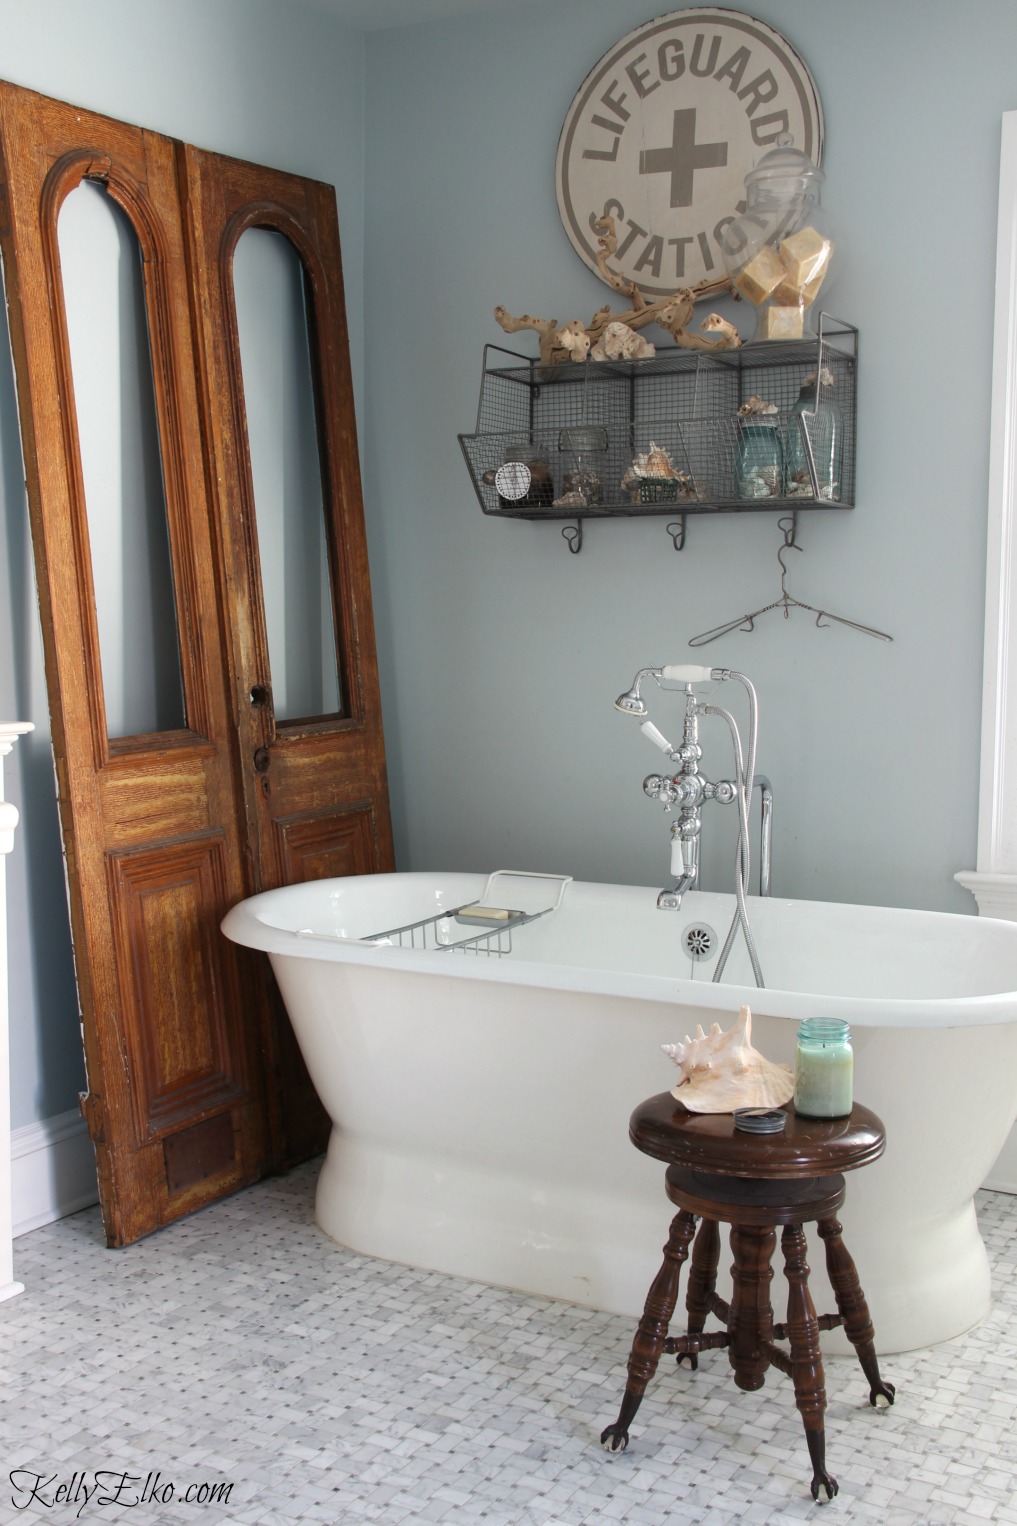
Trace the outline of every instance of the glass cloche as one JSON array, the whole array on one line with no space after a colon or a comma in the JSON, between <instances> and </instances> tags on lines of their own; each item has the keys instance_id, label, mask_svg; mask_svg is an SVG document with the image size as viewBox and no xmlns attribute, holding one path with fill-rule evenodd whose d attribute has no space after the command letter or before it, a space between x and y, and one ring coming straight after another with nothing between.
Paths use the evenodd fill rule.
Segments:
<instances>
[{"instance_id":1,"label":"glass cloche","mask_svg":"<svg viewBox=\"0 0 1017 1526\"><path fill-rule=\"evenodd\" d=\"M784 134L745 179L747 210L729 224L722 238L722 252L735 290L757 310L756 340L800 339L813 333L817 299L821 291L825 302L837 257L839 237L833 220L821 205L821 188L825 177L823 171Z\"/></svg>"}]
</instances>

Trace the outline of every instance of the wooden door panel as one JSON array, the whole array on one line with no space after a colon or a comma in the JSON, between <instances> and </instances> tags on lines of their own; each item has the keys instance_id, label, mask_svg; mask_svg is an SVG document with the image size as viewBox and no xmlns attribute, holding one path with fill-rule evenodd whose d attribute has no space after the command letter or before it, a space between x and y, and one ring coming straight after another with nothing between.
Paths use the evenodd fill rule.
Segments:
<instances>
[{"instance_id":1,"label":"wooden door panel","mask_svg":"<svg viewBox=\"0 0 1017 1526\"><path fill-rule=\"evenodd\" d=\"M207 433L226 580L223 595L231 631L242 784L255 880L260 890L298 879L388 870L394 867L364 519L334 190L329 186L186 147L184 159L193 223L192 243L199 328L208 412ZM339 713L278 722L271 703L272 685L232 267L233 256L243 232L254 227L271 229L289 239L303 266L340 701ZM269 1102L275 1158L294 1163L325 1146L330 1124L313 1091L280 999L276 999L264 1038L273 1088Z\"/></svg>"},{"instance_id":2,"label":"wooden door panel","mask_svg":"<svg viewBox=\"0 0 1017 1526\"><path fill-rule=\"evenodd\" d=\"M344 812L366 800L373 806L372 832L358 839L358 860L369 870L391 869L393 859L364 520L334 190L328 186L187 147L184 156L195 229L193 244L207 395L218 403L207 419L226 565L231 571L225 594L237 640L236 696L245 797L259 887L268 888L286 881L298 865L286 848L286 824L298 817L321 820L324 845L333 838L328 811ZM288 239L303 265L341 707L339 713L277 723L271 703L271 668L263 601L254 491L248 447L232 261L240 236L252 227L272 229Z\"/></svg>"},{"instance_id":3,"label":"wooden door panel","mask_svg":"<svg viewBox=\"0 0 1017 1526\"><path fill-rule=\"evenodd\" d=\"M220 833L163 847L109 855L107 863L111 902L120 910L116 932L127 1062L137 1082L132 1090L134 1118L139 1143L195 1118L195 1114L243 1101L250 1064L242 1032L233 1032L224 1015L240 1007L241 995L234 971L218 959L215 914L227 894L226 846Z\"/></svg>"},{"instance_id":4,"label":"wooden door panel","mask_svg":"<svg viewBox=\"0 0 1017 1526\"><path fill-rule=\"evenodd\" d=\"M0 222L37 569L88 1083L83 1108L95 1143L104 1220L110 1243L125 1243L264 1171L267 1131L256 1128L262 1079L249 1064L244 1036L246 982L235 955L216 930L223 912L247 891L236 787L236 758L205 476L176 149L173 141L5 85L0 88L3 199ZM72 364L62 292L57 222L62 201L85 176L96 179L125 211L140 245L187 725L172 731L110 739L107 734L92 569L104 546L92 543L78 442ZM191 1151L186 1189L170 1192L161 1134L202 1124L215 1105L229 1105L233 1155ZM211 833L215 846L188 891L155 891L156 860L195 862L194 833ZM197 1085L191 1097L180 1073L168 1088L157 1073L173 1051L229 1076L229 1091ZM205 1186L193 1174L205 1160Z\"/></svg>"},{"instance_id":5,"label":"wooden door panel","mask_svg":"<svg viewBox=\"0 0 1017 1526\"><path fill-rule=\"evenodd\" d=\"M339 812L331 809L294 815L277 819L276 828L285 883L370 873L375 869L379 856L377 813L370 801L357 803Z\"/></svg>"}]
</instances>

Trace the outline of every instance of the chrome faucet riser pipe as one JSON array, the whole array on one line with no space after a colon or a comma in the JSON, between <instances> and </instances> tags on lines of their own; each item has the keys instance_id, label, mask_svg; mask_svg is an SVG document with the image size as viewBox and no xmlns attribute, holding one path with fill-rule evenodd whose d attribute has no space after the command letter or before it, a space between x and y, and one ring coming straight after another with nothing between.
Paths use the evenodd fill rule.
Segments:
<instances>
[{"instance_id":1,"label":"chrome faucet riser pipe","mask_svg":"<svg viewBox=\"0 0 1017 1526\"><path fill-rule=\"evenodd\" d=\"M760 894L769 894L772 797L768 780L755 774L758 727L758 700L752 681L738 670L681 664L638 670L630 689L618 697L614 705L620 712L637 716L647 737L679 766L674 777L651 775L644 782L644 792L662 803L666 812L679 805L680 817L672 826L671 874L675 884L658 895L657 906L672 909L678 906L686 890L697 886L699 873L699 839L702 803L708 799L736 801L739 825L735 864L735 913L713 977L716 982L722 974L738 929L742 930L757 986L765 984L749 923L746 896L751 864L749 817L752 790L758 781L761 789L761 821ZM686 697L683 743L676 749L648 719L648 709L639 689L643 680L651 676L660 687L665 682L684 684ZM700 772L702 750L698 743L698 716L712 713L724 719L729 728L735 757L735 779L714 784ZM692 688L695 683L732 680L741 684L746 691L749 712L748 743L744 756L737 724L729 711L699 699Z\"/></svg>"}]
</instances>

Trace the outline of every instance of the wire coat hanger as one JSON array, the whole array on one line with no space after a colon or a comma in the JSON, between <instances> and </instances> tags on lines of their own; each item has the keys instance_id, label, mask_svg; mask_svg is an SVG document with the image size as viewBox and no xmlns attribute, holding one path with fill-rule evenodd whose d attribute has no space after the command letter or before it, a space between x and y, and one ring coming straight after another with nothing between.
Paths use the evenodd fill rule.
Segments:
<instances>
[{"instance_id":1,"label":"wire coat hanger","mask_svg":"<svg viewBox=\"0 0 1017 1526\"><path fill-rule=\"evenodd\" d=\"M756 619L776 609L782 609L785 619L789 618L790 608L800 608L816 615L816 628L827 628L833 622L886 642L893 642L892 635L801 601L790 594L787 588L788 569L783 557L787 549L803 550L796 540L797 520L795 516L778 520L778 526L784 533L784 542L776 554L781 570L781 596L761 608L726 622L691 638L687 644L691 647L701 647L733 631L741 630L748 634L754 630Z\"/></svg>"}]
</instances>

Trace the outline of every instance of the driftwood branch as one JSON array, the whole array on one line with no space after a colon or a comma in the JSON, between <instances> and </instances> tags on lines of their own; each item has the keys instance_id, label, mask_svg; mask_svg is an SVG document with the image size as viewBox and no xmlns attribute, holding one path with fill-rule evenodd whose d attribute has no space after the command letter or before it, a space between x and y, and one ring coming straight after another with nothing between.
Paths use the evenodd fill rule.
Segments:
<instances>
[{"instance_id":1,"label":"driftwood branch","mask_svg":"<svg viewBox=\"0 0 1017 1526\"><path fill-rule=\"evenodd\" d=\"M499 305L494 311L495 318L506 334L531 329L539 335L539 357L542 364L549 365L584 359L591 346L596 345L609 323L623 323L635 331L655 322L668 333L675 344L684 348L703 350L731 348L740 342L732 326L712 315L702 327L711 327L715 334L690 333L688 329L697 300L729 291L731 283L727 276L706 280L648 304L636 284L610 268L607 262L617 250L617 236L614 218L605 215L595 223L599 233L597 263L602 279L632 304L625 312L613 312L608 304L598 310L587 325L576 319L560 327L555 319L536 318L526 313L516 318Z\"/></svg>"}]
</instances>

